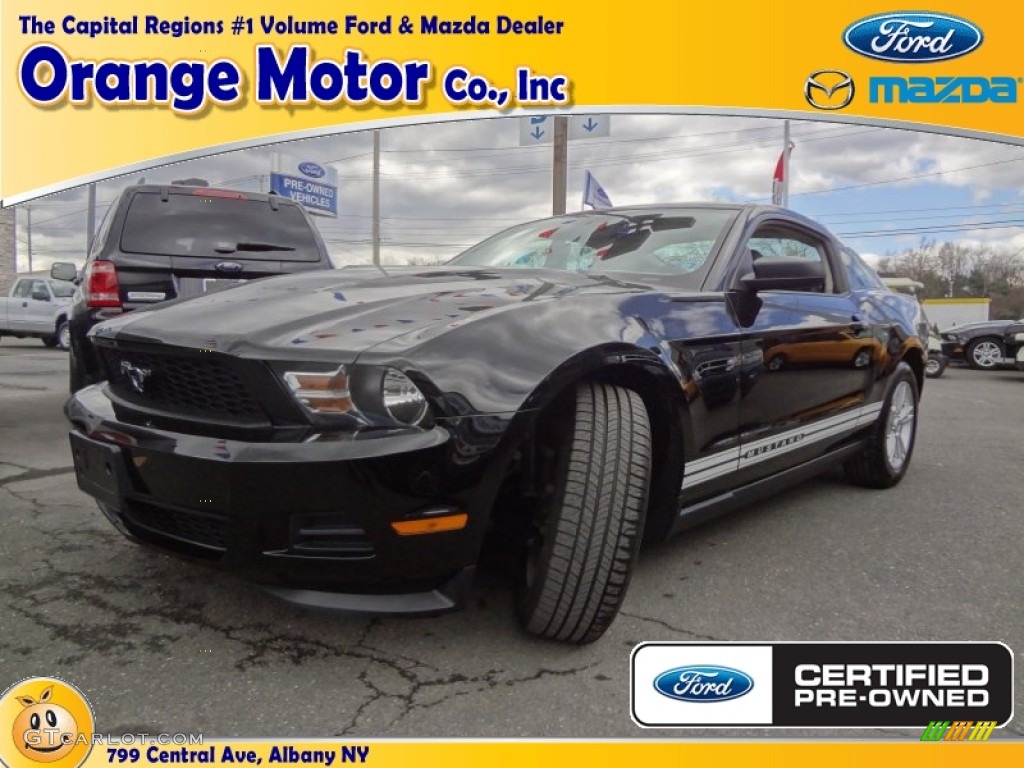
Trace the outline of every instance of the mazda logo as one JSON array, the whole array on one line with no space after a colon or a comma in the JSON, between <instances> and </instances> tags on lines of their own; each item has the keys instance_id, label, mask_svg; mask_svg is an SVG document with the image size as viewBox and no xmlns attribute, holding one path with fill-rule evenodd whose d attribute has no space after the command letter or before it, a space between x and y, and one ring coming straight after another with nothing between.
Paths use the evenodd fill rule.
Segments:
<instances>
[{"instance_id":1,"label":"mazda logo","mask_svg":"<svg viewBox=\"0 0 1024 768\"><path fill-rule=\"evenodd\" d=\"M824 110L839 110L850 104L854 97L855 91L854 83L850 75L844 72L836 70L818 70L810 74L805 82L804 93L806 99L810 105L817 109Z\"/></svg>"},{"instance_id":2,"label":"mazda logo","mask_svg":"<svg viewBox=\"0 0 1024 768\"><path fill-rule=\"evenodd\" d=\"M120 364L120 371L128 380L131 386L136 392L140 394L144 393L145 381L152 373L151 369L138 366L127 360L122 360Z\"/></svg>"}]
</instances>

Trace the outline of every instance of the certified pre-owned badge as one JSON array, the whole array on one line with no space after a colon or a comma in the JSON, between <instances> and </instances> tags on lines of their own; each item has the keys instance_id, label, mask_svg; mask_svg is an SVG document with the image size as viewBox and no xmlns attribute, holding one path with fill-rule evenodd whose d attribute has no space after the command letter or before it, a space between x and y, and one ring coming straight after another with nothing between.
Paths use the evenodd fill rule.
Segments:
<instances>
[{"instance_id":1,"label":"certified pre-owned badge","mask_svg":"<svg viewBox=\"0 0 1024 768\"><path fill-rule=\"evenodd\" d=\"M804 90L805 97L810 105L821 110L839 110L850 104L854 97L855 91L854 83L850 75L842 71L822 69L811 73L806 80Z\"/></svg>"}]
</instances>

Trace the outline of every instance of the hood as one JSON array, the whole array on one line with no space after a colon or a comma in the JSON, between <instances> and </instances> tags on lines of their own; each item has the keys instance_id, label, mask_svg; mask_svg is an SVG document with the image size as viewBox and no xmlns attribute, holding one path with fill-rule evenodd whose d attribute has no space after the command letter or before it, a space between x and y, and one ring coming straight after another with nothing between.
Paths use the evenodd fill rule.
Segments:
<instances>
[{"instance_id":1,"label":"hood","mask_svg":"<svg viewBox=\"0 0 1024 768\"><path fill-rule=\"evenodd\" d=\"M610 277L549 270L446 269L349 267L341 270L311 272L259 280L207 296L162 304L130 313L95 327L95 336L217 350L241 356L271 356L295 359L337 358L338 351L350 356L409 333L447 326L455 328L512 309L525 309L528 304L613 292L626 293L651 290L649 285L625 282Z\"/></svg>"},{"instance_id":2,"label":"hood","mask_svg":"<svg viewBox=\"0 0 1024 768\"><path fill-rule=\"evenodd\" d=\"M1002 328L1015 322L1011 320L995 320L993 321L978 321L950 327L942 330L941 333L956 333L966 331L971 331L981 329L993 329Z\"/></svg>"}]
</instances>

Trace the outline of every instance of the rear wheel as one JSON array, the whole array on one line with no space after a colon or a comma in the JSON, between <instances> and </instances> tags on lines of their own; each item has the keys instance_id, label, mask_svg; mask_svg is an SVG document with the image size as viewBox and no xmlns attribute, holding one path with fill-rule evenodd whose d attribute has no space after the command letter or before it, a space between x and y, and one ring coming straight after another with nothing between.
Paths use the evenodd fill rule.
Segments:
<instances>
[{"instance_id":1,"label":"rear wheel","mask_svg":"<svg viewBox=\"0 0 1024 768\"><path fill-rule=\"evenodd\" d=\"M55 346L63 350L68 350L70 346L70 332L69 325L67 320L62 320L58 326L55 338Z\"/></svg>"},{"instance_id":2,"label":"rear wheel","mask_svg":"<svg viewBox=\"0 0 1024 768\"><path fill-rule=\"evenodd\" d=\"M988 370L997 367L1003 360L1003 350L999 342L991 338L981 338L971 341L966 350L966 358L971 367Z\"/></svg>"},{"instance_id":3,"label":"rear wheel","mask_svg":"<svg viewBox=\"0 0 1024 768\"><path fill-rule=\"evenodd\" d=\"M888 488L894 486L903 478L909 466L916 438L918 414L918 392L917 381L911 369L905 362L900 362L896 370L890 389L878 420L872 429L863 451L846 463L845 469L848 480L857 485L875 488Z\"/></svg>"},{"instance_id":4,"label":"rear wheel","mask_svg":"<svg viewBox=\"0 0 1024 768\"><path fill-rule=\"evenodd\" d=\"M527 542L517 598L517 613L526 631L548 638L577 643L593 642L604 633L616 616L626 592L643 530L651 465L651 429L644 403L636 392L616 386L592 383L577 387L571 420L555 438L554 470L546 499L540 504Z\"/></svg>"},{"instance_id":5,"label":"rear wheel","mask_svg":"<svg viewBox=\"0 0 1024 768\"><path fill-rule=\"evenodd\" d=\"M80 362L75 350L75 346L72 342L69 346L69 392L73 394L88 385L89 382Z\"/></svg>"}]
</instances>

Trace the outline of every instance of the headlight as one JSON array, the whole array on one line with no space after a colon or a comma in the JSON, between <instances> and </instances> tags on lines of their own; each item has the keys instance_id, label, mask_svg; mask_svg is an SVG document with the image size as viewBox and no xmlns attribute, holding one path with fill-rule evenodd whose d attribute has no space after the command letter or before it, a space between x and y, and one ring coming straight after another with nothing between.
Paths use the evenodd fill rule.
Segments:
<instances>
[{"instance_id":1,"label":"headlight","mask_svg":"<svg viewBox=\"0 0 1024 768\"><path fill-rule=\"evenodd\" d=\"M373 366L353 366L349 369L343 365L332 371L282 371L283 379L298 402L311 414L328 418L342 416L349 416L348 425L357 429L361 425L393 425L416 426L423 422L429 410L426 397L409 377L397 369ZM342 426L344 419L340 422L332 420L328 423Z\"/></svg>"},{"instance_id":2,"label":"headlight","mask_svg":"<svg viewBox=\"0 0 1024 768\"><path fill-rule=\"evenodd\" d=\"M427 407L427 402L425 396L407 376L398 370L389 368L384 375L381 384L381 398L384 409L391 418L403 424L412 425L419 423L425 415Z\"/></svg>"}]
</instances>

